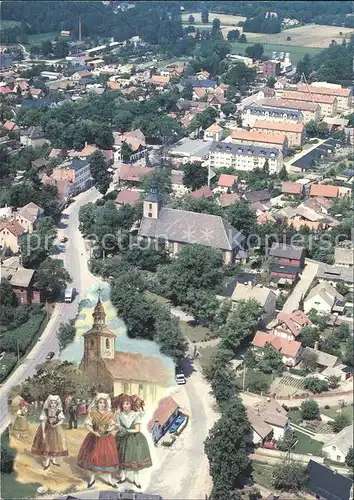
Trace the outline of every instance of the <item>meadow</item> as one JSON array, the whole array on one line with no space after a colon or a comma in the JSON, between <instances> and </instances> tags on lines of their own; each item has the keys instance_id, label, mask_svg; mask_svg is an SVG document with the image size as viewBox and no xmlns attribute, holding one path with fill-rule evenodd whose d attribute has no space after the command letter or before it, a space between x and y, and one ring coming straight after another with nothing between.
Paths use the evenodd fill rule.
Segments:
<instances>
[{"instance_id":1,"label":"meadow","mask_svg":"<svg viewBox=\"0 0 354 500\"><path fill-rule=\"evenodd\" d=\"M271 57L273 51L278 52L276 53L283 52L285 53L289 51L290 55L291 62L296 63L307 53L311 56L318 54L323 49L311 47L294 46L285 44L277 44L263 43L265 55ZM245 49L249 46L254 44L252 43L244 43L232 42L232 54L238 54L245 55Z\"/></svg>"}]
</instances>

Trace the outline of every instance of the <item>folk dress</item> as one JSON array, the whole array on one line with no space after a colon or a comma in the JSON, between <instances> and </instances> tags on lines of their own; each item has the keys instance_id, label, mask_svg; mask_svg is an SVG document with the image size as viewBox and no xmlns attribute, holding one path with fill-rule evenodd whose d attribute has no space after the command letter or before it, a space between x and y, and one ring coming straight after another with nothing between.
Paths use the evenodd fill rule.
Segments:
<instances>
[{"instance_id":1,"label":"folk dress","mask_svg":"<svg viewBox=\"0 0 354 500\"><path fill-rule=\"evenodd\" d=\"M29 430L29 426L26 413L23 413L21 409L19 409L16 414L16 416L12 426L12 431L16 432L17 434L25 436L28 432Z\"/></svg>"},{"instance_id":2,"label":"folk dress","mask_svg":"<svg viewBox=\"0 0 354 500\"><path fill-rule=\"evenodd\" d=\"M116 413L116 422L120 427L116 435L116 439L120 468L124 470L129 470L138 471L152 466L151 457L147 440L145 436L140 432L132 433L128 432L128 429L135 429L136 424L141 424L141 421L143 413L141 412L127 411L129 412L120 412Z\"/></svg>"},{"instance_id":3,"label":"folk dress","mask_svg":"<svg viewBox=\"0 0 354 500\"><path fill-rule=\"evenodd\" d=\"M40 417L40 421L45 423L45 439L43 438L42 423L38 427L32 446L31 454L51 457L68 456L68 452L66 444L65 434L61 425L54 427L59 421L64 419L64 415L62 409L44 409Z\"/></svg>"},{"instance_id":4,"label":"folk dress","mask_svg":"<svg viewBox=\"0 0 354 500\"><path fill-rule=\"evenodd\" d=\"M102 413L97 410L92 410L88 415L85 421L85 425L91 426L95 432L98 432L101 436L99 437L91 432L86 436L81 446L78 456L78 465L82 468L94 472L109 473L117 471L119 464L116 444L114 436L108 430L114 422L114 414L109 411Z\"/></svg>"}]
</instances>

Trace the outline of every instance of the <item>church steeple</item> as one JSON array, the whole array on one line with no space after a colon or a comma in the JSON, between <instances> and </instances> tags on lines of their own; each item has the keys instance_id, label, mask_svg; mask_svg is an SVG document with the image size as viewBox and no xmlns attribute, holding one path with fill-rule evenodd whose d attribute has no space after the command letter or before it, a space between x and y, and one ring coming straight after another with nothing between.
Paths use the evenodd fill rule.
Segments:
<instances>
[{"instance_id":1,"label":"church steeple","mask_svg":"<svg viewBox=\"0 0 354 500\"><path fill-rule=\"evenodd\" d=\"M101 302L101 289L98 289L98 300L93 312L92 317L93 315L93 327L99 327L101 328L106 326L105 317L106 319L106 314L103 306Z\"/></svg>"},{"instance_id":2,"label":"church steeple","mask_svg":"<svg viewBox=\"0 0 354 500\"><path fill-rule=\"evenodd\" d=\"M158 187L158 183L154 175L153 176L151 183L150 191L144 201L143 216L156 219L158 218L159 211L162 205L162 197L159 191Z\"/></svg>"}]
</instances>

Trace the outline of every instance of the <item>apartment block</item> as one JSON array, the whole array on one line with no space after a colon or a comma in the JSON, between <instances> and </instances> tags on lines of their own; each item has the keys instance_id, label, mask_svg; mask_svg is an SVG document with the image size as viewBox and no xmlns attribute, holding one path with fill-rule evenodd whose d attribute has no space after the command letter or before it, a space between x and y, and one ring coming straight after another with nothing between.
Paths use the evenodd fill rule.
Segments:
<instances>
[{"instance_id":1,"label":"apartment block","mask_svg":"<svg viewBox=\"0 0 354 500\"><path fill-rule=\"evenodd\" d=\"M306 84L300 83L297 84L297 90L303 92L307 92L310 90L311 94L328 96L332 97L333 96L337 98L339 112L345 112L351 110L352 106L352 102L353 94L351 88L343 88L339 85L333 84L329 84L325 82L315 82L308 86Z\"/></svg>"},{"instance_id":2,"label":"apartment block","mask_svg":"<svg viewBox=\"0 0 354 500\"><path fill-rule=\"evenodd\" d=\"M336 96L332 95L324 95L307 92L293 91L282 91L281 98L305 102L311 102L319 104L321 112L321 117L327 116L331 117L336 115L338 111L338 101Z\"/></svg>"},{"instance_id":3,"label":"apartment block","mask_svg":"<svg viewBox=\"0 0 354 500\"><path fill-rule=\"evenodd\" d=\"M256 146L269 147L279 148L284 154L288 147L288 142L287 137L283 134L277 134L271 135L255 130L236 129L232 131L231 136L227 137L224 142L229 142L252 145Z\"/></svg>"},{"instance_id":4,"label":"apartment block","mask_svg":"<svg viewBox=\"0 0 354 500\"><path fill-rule=\"evenodd\" d=\"M245 127L253 127L256 120L260 119L269 121L289 123L302 123L304 119L301 111L294 109L280 108L282 107L276 108L277 107L269 108L260 106L250 105L244 107L242 113L242 125Z\"/></svg>"},{"instance_id":5,"label":"apartment block","mask_svg":"<svg viewBox=\"0 0 354 500\"><path fill-rule=\"evenodd\" d=\"M301 147L304 141L305 135L305 129L303 123L284 123L265 120L260 120L260 119L255 122L253 129L257 130L266 134L273 135L271 136L281 134L286 136L288 140L288 145L291 147Z\"/></svg>"},{"instance_id":6,"label":"apartment block","mask_svg":"<svg viewBox=\"0 0 354 500\"><path fill-rule=\"evenodd\" d=\"M267 98L258 102L258 105L263 107L270 108L277 108L295 110L301 113L305 124L312 120L317 122L320 121L321 116L321 112L319 104L317 103L295 100L290 100L282 98Z\"/></svg>"},{"instance_id":7,"label":"apartment block","mask_svg":"<svg viewBox=\"0 0 354 500\"><path fill-rule=\"evenodd\" d=\"M251 171L257 168L262 168L268 159L269 170L270 174L279 173L283 165L283 154L279 148L250 145L240 143L220 142L213 142L209 152L209 166L216 169L221 168L232 168L236 170Z\"/></svg>"}]
</instances>

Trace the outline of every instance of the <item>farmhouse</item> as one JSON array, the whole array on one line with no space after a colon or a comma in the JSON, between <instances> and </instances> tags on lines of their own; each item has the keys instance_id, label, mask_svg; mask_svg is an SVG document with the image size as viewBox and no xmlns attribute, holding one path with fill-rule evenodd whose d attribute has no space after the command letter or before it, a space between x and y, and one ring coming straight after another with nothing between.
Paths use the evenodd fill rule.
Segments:
<instances>
[{"instance_id":1,"label":"farmhouse","mask_svg":"<svg viewBox=\"0 0 354 500\"><path fill-rule=\"evenodd\" d=\"M267 400L263 400L250 407L246 411L251 427L251 433L250 438L253 443L262 445L265 441L269 441L273 438L278 440L282 438L289 426L289 422L286 410L275 400L268 398Z\"/></svg>"},{"instance_id":2,"label":"farmhouse","mask_svg":"<svg viewBox=\"0 0 354 500\"><path fill-rule=\"evenodd\" d=\"M328 282L320 283L311 290L305 299L304 304L304 310L306 313L313 309L320 313L324 313L328 314L335 310L338 306L341 310L345 303L344 297L332 286Z\"/></svg>"}]
</instances>

